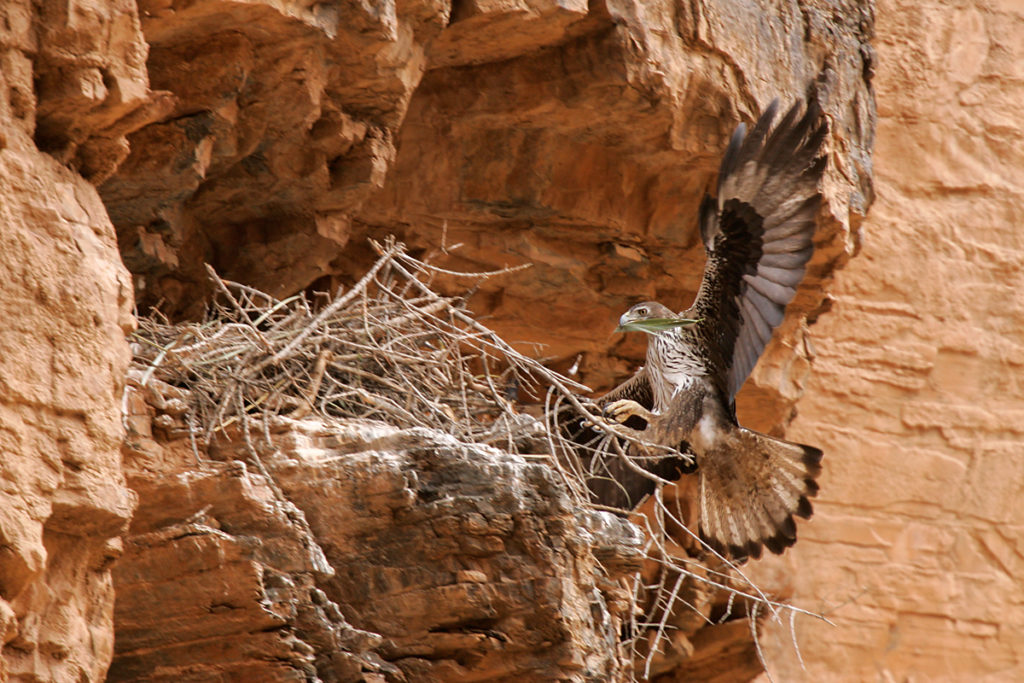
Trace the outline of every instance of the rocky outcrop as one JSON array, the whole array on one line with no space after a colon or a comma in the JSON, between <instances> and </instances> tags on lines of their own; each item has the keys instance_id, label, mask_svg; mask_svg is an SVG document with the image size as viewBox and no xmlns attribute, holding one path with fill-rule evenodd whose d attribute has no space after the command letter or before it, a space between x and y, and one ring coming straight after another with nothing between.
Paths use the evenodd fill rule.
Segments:
<instances>
[{"instance_id":1,"label":"rocky outcrop","mask_svg":"<svg viewBox=\"0 0 1024 683\"><path fill-rule=\"evenodd\" d=\"M817 260L784 334L787 342L760 371L767 389L743 395L751 425L779 429L800 392L808 361L798 321L822 301L816 286L851 254L856 217L870 203L870 159L874 114L869 87L871 8L853 3L842 12L812 3L790 3L781 10L710 2L681 9L669 3L405 5L335 9L212 2L141 3L141 29L150 49L147 65L152 87L174 110L128 135L132 153L100 185L143 306L155 303L172 316L196 315L206 295L205 261L228 277L280 294L352 280L368 264L365 236L395 233L422 251L442 249L435 257L442 265L483 270L529 261L530 275L484 286L472 303L504 336L543 344L555 367L577 366L583 380L599 387L615 380L642 351L634 339L607 349L603 333L628 302L656 297L683 305L696 289L701 253L691 217L734 124L753 117L771 98L818 97L833 119L830 201ZM508 675L541 669L494 646L506 663L489 664L486 637L475 654L416 655L430 639L416 631L386 653L388 659L475 659L471 671ZM336 586L330 597L362 617L358 627L387 634L386 619L339 598L353 589ZM127 642L113 670L141 676L135 653L150 647ZM133 484L147 492L161 488L155 482Z\"/></svg>"},{"instance_id":2,"label":"rocky outcrop","mask_svg":"<svg viewBox=\"0 0 1024 683\"><path fill-rule=\"evenodd\" d=\"M782 3L637 1L325 3L212 0L44 0L4 3L0 10L0 306L8 323L0 333L0 417L4 504L0 508L0 639L6 676L39 680L101 680L113 653L111 568L131 520L125 555L117 565L117 655L111 679L238 677L357 679L546 676L603 680L623 672L612 625L623 607L612 578L595 567L630 548L629 526L603 526L566 508L550 470L491 449L472 452L437 439L417 448L396 430L352 444L315 430L255 471L230 452L199 454L137 396L126 395L127 462L121 463L121 405L132 297L177 317L197 314L207 294L204 261L226 276L281 294L348 283L369 263L365 236L395 233L442 265L485 269L529 261L533 270L481 288L471 305L509 339L547 344L541 353L597 388L623 375L643 351L637 339L607 341L611 323L629 302L656 297L681 308L696 288L701 256L692 215L734 124L752 118L773 97L817 96L832 119L831 164L818 256L777 342L741 398L741 416L750 426L781 431L804 387L812 354L801 325L823 311L821 285L856 250L859 215L870 202L873 129L871 3L804 0ZM706 631L692 646L690 675L715 670L715 652L739 639ZM743 672L757 671L743 642ZM368 588L351 578L356 572L377 579Z\"/></svg>"},{"instance_id":3,"label":"rocky outcrop","mask_svg":"<svg viewBox=\"0 0 1024 683\"><path fill-rule=\"evenodd\" d=\"M43 125L52 92L36 92L40 78L25 50L35 38L23 8L5 5L0 30L0 313L0 553L0 679L62 681L102 680L113 650L113 591L110 568L122 551L122 537L135 505L135 496L125 485L120 456L120 400L130 353L124 336L133 329L131 281L119 258L113 228L94 186L37 148L31 135Z\"/></svg>"},{"instance_id":4,"label":"rocky outcrop","mask_svg":"<svg viewBox=\"0 0 1024 683\"><path fill-rule=\"evenodd\" d=\"M1024 17L1014 2L905 3L869 2L503 2L305 3L301 2L12 0L0 4L0 476L0 679L57 681L101 680L113 652L111 567L135 504L122 476L120 408L132 287L118 262L111 219L141 302L182 316L201 307L204 259L227 275L271 289L331 288L359 273L369 258L362 236L395 231L449 265L483 267L533 260L535 269L482 290L472 303L511 339L543 342L561 370L579 360L583 379L597 386L625 373L643 351L636 340L607 339L615 317L633 300L655 296L681 308L694 289L701 259L690 215L732 127L777 94L790 99L813 81L834 121L830 203L820 237L824 248L781 333L739 398L744 424L785 433L826 450L822 492L794 550L756 568L759 583L829 617L835 627L806 618L795 621L803 666L785 624L762 643L776 680L1020 678L1024 648L1018 412L1024 396L1018 377L1024 324L1019 303L1020 91ZM311 587L322 576L312 547L261 473L224 462L199 469L187 443L180 449L132 455L131 485L145 494L119 572L118 620L120 657L112 677L168 666L175 678L260 672L303 676L318 652L336 646L335 670L388 675L373 653L383 642L345 622L338 602ZM179 633L145 659L144 628L171 627L140 607L162 597L209 630ZM183 670L184 653L202 660L202 643L218 643L219 668ZM869 81L880 94L876 166L870 160L874 124ZM880 199L863 225L858 217L871 199L872 175ZM862 252L828 285L835 266L860 248ZM491 643L486 633L468 632L460 643ZM211 503L191 504L188 491L209 492Z\"/></svg>"},{"instance_id":5,"label":"rocky outcrop","mask_svg":"<svg viewBox=\"0 0 1024 683\"><path fill-rule=\"evenodd\" d=\"M1024 589L1018 578L1024 569L1024 508L1019 504L1024 478L1020 413L1024 392L1020 381L1024 342L1024 304L1020 266L1024 148L1017 114L1023 105L1024 11L1018 3L966 2L955 7L884 0L878 3L878 75L879 120L875 175L880 197L861 229L863 252L836 276L831 309L811 330L817 357L788 434L798 440L812 439L829 454L815 517L792 555L761 569L788 584L797 603L826 614L835 626L801 618L796 631L804 662L797 661L788 629L779 628L768 651L777 680L818 680L842 670L848 679L1015 680L1024 673Z\"/></svg>"},{"instance_id":6,"label":"rocky outcrop","mask_svg":"<svg viewBox=\"0 0 1024 683\"><path fill-rule=\"evenodd\" d=\"M869 85L871 13L869 4L786 3L782 8L723 2L679 6L666 2L414 4L336 7L207 1L140 3L152 89L174 99L173 113L131 134L132 154L100 186L144 307L158 302L169 315L195 315L207 289L204 261L228 277L278 294L350 280L368 263L365 236L394 233L424 251L461 243L444 261L455 268L486 269L531 261L532 275L485 287L474 303L505 336L546 345L546 354L567 368L582 351L581 374L594 386L608 385L640 351L631 340L607 353L604 330L630 302L655 295L683 306L696 289L701 253L692 216L734 125L752 118L775 96L787 100L812 94L822 99L834 123L830 219L812 285L851 252L850 211L863 212L870 201L870 152L874 115ZM796 306L813 309L821 296L804 296ZM574 326L551 326L552 318L575 320Z\"/></svg>"},{"instance_id":7,"label":"rocky outcrop","mask_svg":"<svg viewBox=\"0 0 1024 683\"><path fill-rule=\"evenodd\" d=\"M198 464L188 438L170 439L152 432L158 412L140 388L128 391L132 417L126 459L131 487L141 495L123 556L117 565L117 651L108 680L132 681L238 679L252 680L427 681L550 679L606 681L622 679L631 663L617 642L630 597L618 580L639 567L643 539L638 529L615 515L576 508L554 469L484 446L467 446L444 434L423 429L404 430L372 422L274 419L267 443L260 436L258 467L244 465L254 457L239 434L203 450Z\"/></svg>"}]
</instances>

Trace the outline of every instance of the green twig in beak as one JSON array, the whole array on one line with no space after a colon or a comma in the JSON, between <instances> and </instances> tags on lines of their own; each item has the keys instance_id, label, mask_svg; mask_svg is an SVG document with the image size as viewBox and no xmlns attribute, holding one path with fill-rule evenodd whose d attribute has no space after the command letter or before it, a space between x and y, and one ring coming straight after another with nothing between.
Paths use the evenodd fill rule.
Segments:
<instances>
[{"instance_id":1,"label":"green twig in beak","mask_svg":"<svg viewBox=\"0 0 1024 683\"><path fill-rule=\"evenodd\" d=\"M704 319L670 318L649 318L628 322L618 326L614 332L642 331L652 333L656 333L679 327L689 327L702 321Z\"/></svg>"}]
</instances>

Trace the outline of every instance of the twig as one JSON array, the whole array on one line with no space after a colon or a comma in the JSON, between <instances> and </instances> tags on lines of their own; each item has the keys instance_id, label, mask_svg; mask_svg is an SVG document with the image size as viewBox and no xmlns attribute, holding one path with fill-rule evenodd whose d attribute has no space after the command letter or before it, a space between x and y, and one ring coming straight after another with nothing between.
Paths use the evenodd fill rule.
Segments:
<instances>
[{"instance_id":1,"label":"twig","mask_svg":"<svg viewBox=\"0 0 1024 683\"><path fill-rule=\"evenodd\" d=\"M255 289L223 279L208 270L219 292L203 322L174 325L160 318L140 318L135 348L142 386L155 377L168 385L188 388L187 434L198 465L213 438L241 438L254 465L281 497L253 439L272 445L270 419L289 410L291 418L376 418L402 428L419 427L440 430L464 442L495 444L535 462L549 463L576 505L625 516L633 511L591 502L587 482L610 480L609 463L652 481L656 490L644 506L654 513L643 518L645 569L623 580L629 589L629 613L624 617L633 632L621 645L634 655L635 676L650 673L654 656L673 634L672 616L680 609L697 609L682 588L693 586L702 605L719 591L729 596L727 617L736 598L751 602L749 614L769 614L776 620L788 610L791 634L796 613L829 621L824 616L770 599L732 561L708 548L700 561L686 554L702 543L678 496L673 507L661 493L668 481L648 471L643 464L679 452L645 440L643 433L606 420L599 409L581 395L590 391L585 385L548 368L540 360L526 356L471 315L464 305L473 288L458 296L441 296L429 286L435 276L473 278L477 287L488 278L513 274L526 266L476 273L460 273L431 265L406 254L402 245L389 240L384 245L370 241L379 258L354 286L327 298L317 312L302 293L279 300ZM543 394L543 419L532 424L504 389L511 384ZM573 442L565 426L579 419L588 422L595 435L587 445ZM677 526L689 534L677 544L666 531ZM721 563L709 567L706 557ZM255 418L262 429L251 428Z\"/></svg>"},{"instance_id":2,"label":"twig","mask_svg":"<svg viewBox=\"0 0 1024 683\"><path fill-rule=\"evenodd\" d=\"M243 309L231 292L209 263L203 263L211 280L216 284L218 288L240 315L240 319L248 322L248 317ZM258 329L250 323L250 327L257 337L262 343L267 352L272 352L272 346Z\"/></svg>"}]
</instances>

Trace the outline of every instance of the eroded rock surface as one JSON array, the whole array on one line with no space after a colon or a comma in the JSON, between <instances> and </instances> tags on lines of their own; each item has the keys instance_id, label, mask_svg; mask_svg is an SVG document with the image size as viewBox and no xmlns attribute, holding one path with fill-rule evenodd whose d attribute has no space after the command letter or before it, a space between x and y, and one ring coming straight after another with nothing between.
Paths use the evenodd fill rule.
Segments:
<instances>
[{"instance_id":1,"label":"eroded rock surface","mask_svg":"<svg viewBox=\"0 0 1024 683\"><path fill-rule=\"evenodd\" d=\"M120 458L120 398L130 354L124 337L132 328L132 285L118 255L114 231L94 186L38 149L32 138L45 125L57 94L39 80L50 73L52 51L44 49L29 58L30 49L41 36L31 22L40 18L38 4L4 3L0 11L0 321L0 522L0 680L97 681L103 677L113 650L113 588L109 569L121 552L121 537L134 509L135 495L125 487ZM101 130L115 134L84 113L77 117L83 146ZM69 48L64 63L70 69L76 53ZM55 18L47 27L57 33L63 25ZM106 114L108 123L119 115L110 109Z\"/></svg>"},{"instance_id":2,"label":"eroded rock surface","mask_svg":"<svg viewBox=\"0 0 1024 683\"><path fill-rule=\"evenodd\" d=\"M462 244L440 262L466 270L533 262L532 271L484 288L473 303L506 338L545 345L543 353L566 368L582 353L580 375L593 386L610 385L642 351L635 340L617 341L609 357L606 337L615 317L636 300L658 297L682 310L695 292L703 259L693 216L735 124L754 118L772 98L819 97L834 121L828 215L809 285L794 307L805 313L816 308L821 297L812 289L853 249L850 212L863 212L871 201L870 156L875 112L870 90L872 10L869 3L789 2L779 5L720 2L564 2L384 3L375 7L205 1L140 3L141 31L150 48L147 66L153 90L173 98L173 112L129 135L133 152L101 186L143 306L158 303L170 315L195 315L206 293L205 260L229 277L282 295L310 285L325 288L357 276L370 259L364 237L394 233L423 250Z\"/></svg>"},{"instance_id":3,"label":"eroded rock surface","mask_svg":"<svg viewBox=\"0 0 1024 683\"><path fill-rule=\"evenodd\" d=\"M575 509L553 469L485 446L468 446L440 433L357 421L274 420L271 448L259 437L265 476L236 458L252 459L241 437L218 441L207 451L217 459L196 464L189 440L152 432L155 410L132 389L132 427L126 459L130 484L141 496L122 560L116 565L118 648L108 680L207 680L224 676L251 680L428 681L493 680L622 680L628 660L617 644L629 596L618 580L640 565L642 537L638 529L611 514Z\"/></svg>"},{"instance_id":4,"label":"eroded rock surface","mask_svg":"<svg viewBox=\"0 0 1024 683\"><path fill-rule=\"evenodd\" d=\"M764 569L788 584L796 602L827 614L837 626L801 619L796 632L804 662L797 661L787 629L779 629L768 651L777 679L815 681L841 670L848 680L1019 680L1024 674L1024 515L1024 458L1021 407L1023 402L1024 314L1021 225L1024 220L1024 143L1018 113L1024 104L1024 7L1014 2L913 3L885 0L878 5L879 120L876 177L880 198L863 227L863 252L836 276L832 309L810 330L817 352L812 375L788 434L796 440L813 439L828 454L814 521L807 526L794 553Z\"/></svg>"},{"instance_id":5,"label":"eroded rock surface","mask_svg":"<svg viewBox=\"0 0 1024 683\"><path fill-rule=\"evenodd\" d=\"M330 264L349 240L351 215L381 184L396 154L395 141L410 98L425 66L424 44L446 24L449 10L446 4L345 4L197 2L142 1L142 30L151 52L147 65L153 89L166 94L175 103L169 116L134 133L128 140L135 151L101 187L144 304L166 299L164 308L173 315L201 311L205 287L204 260L213 263L220 272L277 294L288 294L333 271Z\"/></svg>"},{"instance_id":6,"label":"eroded rock surface","mask_svg":"<svg viewBox=\"0 0 1024 683\"><path fill-rule=\"evenodd\" d=\"M463 242L446 261L457 266L536 262L533 272L481 293L473 304L513 339L548 342L548 354L568 367L580 352L583 378L597 387L625 374L643 351L638 340L608 340L614 319L629 302L654 296L681 308L695 288L701 261L691 214L733 126L778 94L789 100L814 81L835 121L831 202L821 235L826 247L782 332L740 397L740 420L766 430L800 409L788 435L826 449L826 470L815 517L782 563L762 565L761 579L808 608L824 610L837 627L797 620L805 672L784 629L765 650L778 678L1021 678L1024 645L1020 493L1020 239L1021 9L1014 0L879 4L873 57L874 9L870 2L461 2L358 3L10 0L0 4L0 430L3 486L0 510L0 677L52 681L101 680L112 652L110 567L133 504L120 475L118 410L131 289L117 261L110 224L84 177L99 185L142 300L182 314L201 305L204 259L232 277L284 290L350 279L367 262L362 235L398 231L427 250ZM367 679L387 669L365 656L382 642L342 622L311 586L320 578L304 536L269 511L277 496L251 471L219 465L191 480L225 501L207 512L175 497L163 522L148 507L133 543L186 572L209 565L254 589L237 602L211 603L205 614L228 639L262 623L287 635L259 640L283 676L304 674L317 658L297 642L341 642L336 669L365 668ZM880 105L876 208L863 227L855 216L869 202L873 119L869 83L875 70ZM161 651L177 679L206 672L183 670L176 654L202 655L200 642L180 638ZM815 285L859 245L865 250L838 278L828 311ZM134 487L156 497L155 474L165 464L135 460ZM149 600L145 581L125 570L124 614L143 619L127 596ZM154 666L126 634L120 675ZM273 557L248 542L258 531L278 540L286 557ZM271 596L302 596L308 617L294 616ZM245 651L236 647L222 671L245 673ZM168 467L197 469L187 444ZM798 331L809 311L813 336ZM170 476L171 491L189 490Z\"/></svg>"},{"instance_id":7,"label":"eroded rock surface","mask_svg":"<svg viewBox=\"0 0 1024 683\"><path fill-rule=\"evenodd\" d=\"M488 2L319 3L156 0L21 0L0 5L0 226L4 320L0 380L5 505L0 511L0 630L6 674L36 680L101 680L112 652L110 567L135 501L121 474L119 416L132 293L114 250L112 221L140 303L179 316L199 312L206 294L205 261L228 277L284 294L308 287L330 288L361 274L369 260L364 237L396 233L445 265L488 269L530 260L534 269L483 289L471 304L509 339L548 345L539 352L563 369L577 361L582 379L598 388L620 378L643 353L638 339L607 340L615 316L636 299L657 297L681 309L695 290L702 260L692 216L735 123L753 118L773 97L819 96L832 119L831 162L819 255L781 333L741 398L741 414L750 426L780 430L802 390L812 353L803 341L802 320L821 311L819 286L856 248L857 215L871 202L870 153L874 129L870 2L818 2ZM443 444L423 453L403 442L388 460L357 450L331 461L339 446L311 438L310 452L267 463L300 508L289 508L269 478L233 464L200 466L173 418L156 422L128 409L130 485L143 499L119 573L117 678L327 677L527 677L546 669L574 678L617 676L622 667L608 645L618 599L593 570L593 526L558 504L557 483L541 467L488 451L481 462ZM377 476L381 497L366 508L391 513L397 536L367 551L378 517L359 517L337 537L329 504L304 508L297 499L321 500L306 478L357 477L355 462ZM395 604L367 599L353 580L329 567L367 568L351 550L377 553L372 576ZM406 538L427 548L427 537L449 549L430 576L401 559ZM397 605L421 617L417 625L387 623Z\"/></svg>"}]
</instances>

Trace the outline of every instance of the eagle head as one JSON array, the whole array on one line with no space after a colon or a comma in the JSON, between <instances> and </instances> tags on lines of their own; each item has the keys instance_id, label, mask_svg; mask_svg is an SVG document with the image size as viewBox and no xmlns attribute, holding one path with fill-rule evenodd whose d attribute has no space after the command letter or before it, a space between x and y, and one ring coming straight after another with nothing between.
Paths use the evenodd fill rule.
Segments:
<instances>
[{"instance_id":1,"label":"eagle head","mask_svg":"<svg viewBox=\"0 0 1024 683\"><path fill-rule=\"evenodd\" d=\"M681 317L673 312L665 306L657 302L643 302L633 306L621 316L615 332L641 331L651 334L655 334L675 328L688 327L697 324L701 320Z\"/></svg>"}]
</instances>

